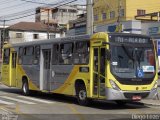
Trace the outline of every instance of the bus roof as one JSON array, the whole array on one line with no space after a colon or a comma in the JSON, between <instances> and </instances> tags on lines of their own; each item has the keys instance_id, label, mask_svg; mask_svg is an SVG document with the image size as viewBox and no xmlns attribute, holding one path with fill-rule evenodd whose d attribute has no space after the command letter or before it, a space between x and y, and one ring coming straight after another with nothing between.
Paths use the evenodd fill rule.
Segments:
<instances>
[{"instance_id":1,"label":"bus roof","mask_svg":"<svg viewBox=\"0 0 160 120\"><path fill-rule=\"evenodd\" d=\"M4 47L8 47L11 46L15 47L18 46L16 47L21 46L28 46L33 45L46 44L60 42L67 42L71 41L69 42L74 41L83 41L90 40L90 35L80 35L76 36L72 36L60 38L48 39L44 40L40 40L27 42L17 43L13 43L5 44Z\"/></svg>"},{"instance_id":2,"label":"bus roof","mask_svg":"<svg viewBox=\"0 0 160 120\"><path fill-rule=\"evenodd\" d=\"M116 35L114 36L118 35L117 36L123 35L126 36L139 37L146 37L150 38L150 36L140 34L130 33L107 33L110 35Z\"/></svg>"},{"instance_id":3,"label":"bus roof","mask_svg":"<svg viewBox=\"0 0 160 120\"><path fill-rule=\"evenodd\" d=\"M18 46L16 47L21 46L28 46L33 45L46 44L60 42L64 42L83 41L90 40L90 38L93 39L99 38L100 39L107 39L105 38L109 36L108 35L111 36L109 35L113 36L111 35L115 36L119 36L121 35L128 36L137 37L135 36L140 37L148 37L149 39L149 36L139 34L125 33L109 33L107 34L107 32L100 32L96 33L92 35L84 35L72 36L60 38L48 39L44 40L40 40L27 42L17 43L12 43L6 44L3 46L7 48L11 46L15 47Z\"/></svg>"}]
</instances>

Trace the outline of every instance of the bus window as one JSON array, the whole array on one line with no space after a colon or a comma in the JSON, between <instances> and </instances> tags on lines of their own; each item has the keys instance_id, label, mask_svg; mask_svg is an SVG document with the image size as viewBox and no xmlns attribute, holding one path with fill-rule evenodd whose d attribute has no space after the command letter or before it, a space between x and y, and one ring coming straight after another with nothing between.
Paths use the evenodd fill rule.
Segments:
<instances>
[{"instance_id":1,"label":"bus window","mask_svg":"<svg viewBox=\"0 0 160 120\"><path fill-rule=\"evenodd\" d=\"M18 57L18 64L22 64L22 60L23 52L23 48L21 47L19 48Z\"/></svg>"},{"instance_id":2,"label":"bus window","mask_svg":"<svg viewBox=\"0 0 160 120\"><path fill-rule=\"evenodd\" d=\"M4 50L3 63L5 64L9 64L9 59L10 53L10 49L4 49Z\"/></svg>"},{"instance_id":3,"label":"bus window","mask_svg":"<svg viewBox=\"0 0 160 120\"><path fill-rule=\"evenodd\" d=\"M77 41L75 50L74 55L74 64L88 64L89 60L89 43L87 42L78 42Z\"/></svg>"},{"instance_id":4,"label":"bus window","mask_svg":"<svg viewBox=\"0 0 160 120\"><path fill-rule=\"evenodd\" d=\"M63 64L72 64L72 60L73 50L73 43L67 43L65 44L61 44L60 51L61 52L60 59L60 63Z\"/></svg>"},{"instance_id":5,"label":"bus window","mask_svg":"<svg viewBox=\"0 0 160 120\"><path fill-rule=\"evenodd\" d=\"M53 46L53 56L52 61L53 59L52 63L54 64L58 64L59 59L58 55L59 57L59 46L60 45L56 44L54 45Z\"/></svg>"},{"instance_id":6,"label":"bus window","mask_svg":"<svg viewBox=\"0 0 160 120\"><path fill-rule=\"evenodd\" d=\"M26 47L24 48L23 61L22 63L25 65L31 65L32 64L33 56L34 50L33 52L34 48L30 46L28 47Z\"/></svg>"},{"instance_id":7,"label":"bus window","mask_svg":"<svg viewBox=\"0 0 160 120\"><path fill-rule=\"evenodd\" d=\"M34 61L32 62L36 65L37 64L39 64L40 54L40 46L35 46L34 57Z\"/></svg>"}]
</instances>

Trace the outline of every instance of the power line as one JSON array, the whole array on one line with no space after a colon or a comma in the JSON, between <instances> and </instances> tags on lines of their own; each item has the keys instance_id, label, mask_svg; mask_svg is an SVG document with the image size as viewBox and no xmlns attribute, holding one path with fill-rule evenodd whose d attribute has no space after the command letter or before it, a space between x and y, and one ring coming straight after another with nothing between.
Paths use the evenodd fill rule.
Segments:
<instances>
[{"instance_id":1,"label":"power line","mask_svg":"<svg viewBox=\"0 0 160 120\"><path fill-rule=\"evenodd\" d=\"M26 0L20 0L22 1L32 3L38 4L49 5L56 5L54 4L50 4L41 2L37 2Z\"/></svg>"},{"instance_id":2,"label":"power line","mask_svg":"<svg viewBox=\"0 0 160 120\"><path fill-rule=\"evenodd\" d=\"M24 18L29 16L36 15L36 13L32 13L32 14L21 16L16 18L5 20L6 21L10 21L19 19ZM67 3L62 4L55 7L58 7L68 4L72 3L78 0L73 0ZM41 11L41 13L44 12L46 11Z\"/></svg>"},{"instance_id":3,"label":"power line","mask_svg":"<svg viewBox=\"0 0 160 120\"><path fill-rule=\"evenodd\" d=\"M15 2L15 0L6 0L8 1L5 0L3 1L2 2L1 0L0 5L9 4L7 3Z\"/></svg>"},{"instance_id":4,"label":"power line","mask_svg":"<svg viewBox=\"0 0 160 120\"><path fill-rule=\"evenodd\" d=\"M13 15L13 17L22 15L30 13L34 14L32 13L35 12L35 8L26 10L16 13L8 14L10 15L0 16L0 18L6 19L4 18L10 17L10 19ZM50 7L48 6L58 5L58 4L66 2L66 0L63 0L63 1L53 4L47 6ZM48 7L46 6L38 6L41 7Z\"/></svg>"},{"instance_id":5,"label":"power line","mask_svg":"<svg viewBox=\"0 0 160 120\"><path fill-rule=\"evenodd\" d=\"M25 3L21 3L19 4L18 4L6 7L2 8L0 8L0 10L4 10L5 9L17 7L23 5Z\"/></svg>"}]
</instances>

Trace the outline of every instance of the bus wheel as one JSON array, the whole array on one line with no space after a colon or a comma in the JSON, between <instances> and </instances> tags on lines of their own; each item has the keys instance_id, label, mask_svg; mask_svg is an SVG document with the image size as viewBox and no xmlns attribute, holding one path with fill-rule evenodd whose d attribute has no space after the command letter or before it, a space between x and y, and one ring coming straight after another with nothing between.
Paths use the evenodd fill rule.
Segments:
<instances>
[{"instance_id":1,"label":"bus wheel","mask_svg":"<svg viewBox=\"0 0 160 120\"><path fill-rule=\"evenodd\" d=\"M77 87L79 88L76 88L76 93L77 99L79 104L84 106L88 105L88 101L86 89L84 85L83 84L79 84L81 85Z\"/></svg>"},{"instance_id":2,"label":"bus wheel","mask_svg":"<svg viewBox=\"0 0 160 120\"><path fill-rule=\"evenodd\" d=\"M26 80L24 80L22 86L22 90L24 95L29 95L29 90L28 81Z\"/></svg>"}]
</instances>

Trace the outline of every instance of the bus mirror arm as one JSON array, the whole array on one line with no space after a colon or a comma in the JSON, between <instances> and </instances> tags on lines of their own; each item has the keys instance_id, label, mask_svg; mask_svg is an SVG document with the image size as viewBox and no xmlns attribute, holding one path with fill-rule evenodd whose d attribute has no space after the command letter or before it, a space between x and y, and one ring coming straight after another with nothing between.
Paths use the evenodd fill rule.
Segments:
<instances>
[{"instance_id":1,"label":"bus mirror arm","mask_svg":"<svg viewBox=\"0 0 160 120\"><path fill-rule=\"evenodd\" d=\"M106 45L110 45L110 42L104 42L101 44Z\"/></svg>"}]
</instances>

